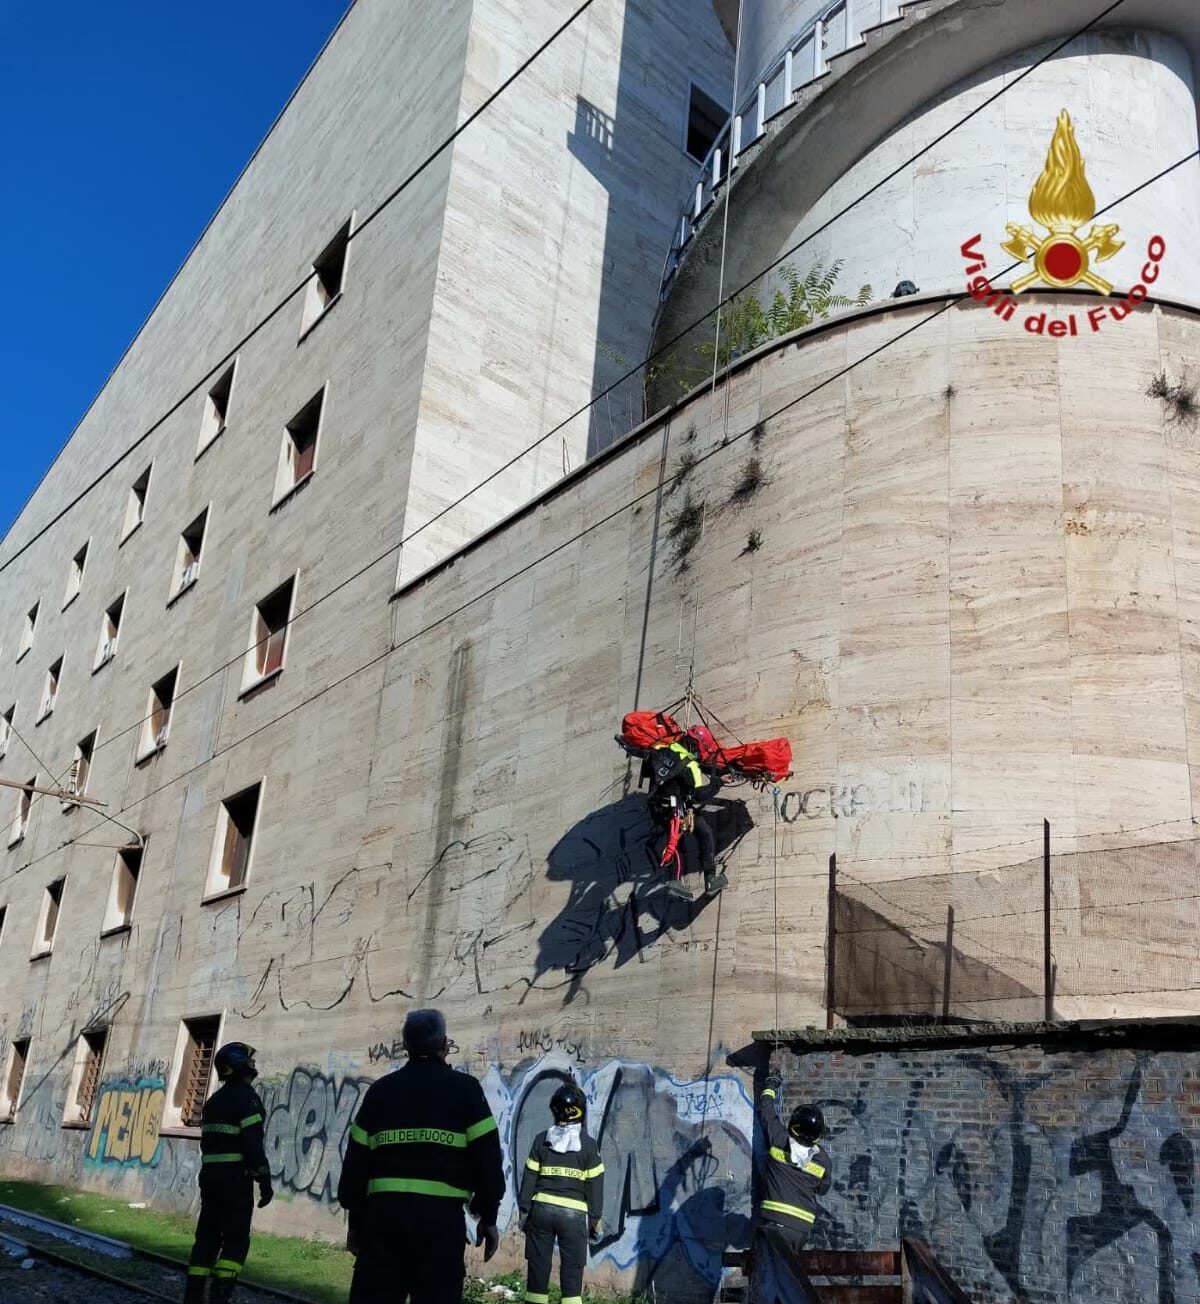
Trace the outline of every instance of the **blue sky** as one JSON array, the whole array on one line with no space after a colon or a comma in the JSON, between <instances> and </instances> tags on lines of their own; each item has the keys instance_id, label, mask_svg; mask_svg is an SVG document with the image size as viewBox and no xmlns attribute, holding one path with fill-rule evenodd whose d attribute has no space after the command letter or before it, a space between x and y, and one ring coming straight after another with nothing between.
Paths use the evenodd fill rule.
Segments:
<instances>
[{"instance_id":1,"label":"blue sky","mask_svg":"<svg viewBox=\"0 0 1200 1304\"><path fill-rule=\"evenodd\" d=\"M66 0L57 4L6 4L0 65L0 111L4 125L0 247L5 251L5 311L0 322L0 378L6 398L0 432L0 535L10 525L336 23L349 0L208 0L201 6L161 0Z\"/></svg>"}]
</instances>

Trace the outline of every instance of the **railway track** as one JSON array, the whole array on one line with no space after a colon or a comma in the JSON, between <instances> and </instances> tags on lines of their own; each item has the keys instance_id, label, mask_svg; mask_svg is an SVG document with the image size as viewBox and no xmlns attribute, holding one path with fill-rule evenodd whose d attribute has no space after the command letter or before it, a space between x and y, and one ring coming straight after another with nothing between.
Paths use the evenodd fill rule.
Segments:
<instances>
[{"instance_id":1,"label":"railway track","mask_svg":"<svg viewBox=\"0 0 1200 1304\"><path fill-rule=\"evenodd\" d=\"M187 1264L38 1214L0 1204L0 1300L5 1304L119 1304L143 1298L178 1303L182 1296ZM241 1283L238 1293L239 1304L310 1304L303 1299L271 1288Z\"/></svg>"}]
</instances>

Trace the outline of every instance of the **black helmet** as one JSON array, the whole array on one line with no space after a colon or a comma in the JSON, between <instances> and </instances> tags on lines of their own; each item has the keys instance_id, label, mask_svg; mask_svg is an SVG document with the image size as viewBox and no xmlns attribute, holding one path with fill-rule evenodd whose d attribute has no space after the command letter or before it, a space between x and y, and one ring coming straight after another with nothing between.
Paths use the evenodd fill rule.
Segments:
<instances>
[{"instance_id":1,"label":"black helmet","mask_svg":"<svg viewBox=\"0 0 1200 1304\"><path fill-rule=\"evenodd\" d=\"M556 1123L560 1125L580 1122L584 1119L586 1108L586 1100L581 1089L573 1083L568 1082L557 1088L550 1101L550 1109Z\"/></svg>"},{"instance_id":2,"label":"black helmet","mask_svg":"<svg viewBox=\"0 0 1200 1304\"><path fill-rule=\"evenodd\" d=\"M213 1061L218 1077L223 1080L244 1077L251 1079L258 1075L253 1063L256 1052L254 1048L242 1042L231 1042L223 1046L217 1051Z\"/></svg>"},{"instance_id":3,"label":"black helmet","mask_svg":"<svg viewBox=\"0 0 1200 1304\"><path fill-rule=\"evenodd\" d=\"M810 1105L801 1105L794 1110L789 1118L788 1131L790 1136L805 1144L811 1145L817 1143L824 1131L824 1119L820 1109Z\"/></svg>"}]
</instances>

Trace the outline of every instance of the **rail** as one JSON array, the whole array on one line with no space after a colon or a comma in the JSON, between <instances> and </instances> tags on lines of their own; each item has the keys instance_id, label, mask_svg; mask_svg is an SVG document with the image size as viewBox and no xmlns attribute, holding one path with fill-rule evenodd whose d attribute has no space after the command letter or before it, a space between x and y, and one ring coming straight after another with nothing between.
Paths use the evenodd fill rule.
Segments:
<instances>
[{"instance_id":1,"label":"rail","mask_svg":"<svg viewBox=\"0 0 1200 1304\"><path fill-rule=\"evenodd\" d=\"M61 1253L47 1246L44 1237L53 1238L84 1252L119 1260L136 1260L163 1268L182 1278L187 1268L186 1262L155 1252L141 1249L122 1241L13 1206L0 1203L0 1243L11 1255L19 1248L35 1259L40 1258L59 1267L78 1272L109 1284L119 1285L129 1291L144 1297L175 1301L179 1297L172 1281L172 1292L166 1295L143 1282L131 1281L129 1277L112 1274L70 1255ZM312 1304L309 1300L254 1281L245 1281L241 1291L243 1295L278 1301L282 1304ZM43 1239L28 1240L3 1229L3 1223L30 1232Z\"/></svg>"},{"instance_id":2,"label":"rail","mask_svg":"<svg viewBox=\"0 0 1200 1304\"><path fill-rule=\"evenodd\" d=\"M768 66L756 85L743 99L714 142L702 164L676 223L661 278L660 299L665 299L684 252L732 172L736 170L741 154L765 135L767 124L795 107L796 91L826 75L830 58L862 44L865 30L897 19L902 0L871 0L878 4L879 20L860 26L862 5L854 0L832 0L795 35Z\"/></svg>"}]
</instances>

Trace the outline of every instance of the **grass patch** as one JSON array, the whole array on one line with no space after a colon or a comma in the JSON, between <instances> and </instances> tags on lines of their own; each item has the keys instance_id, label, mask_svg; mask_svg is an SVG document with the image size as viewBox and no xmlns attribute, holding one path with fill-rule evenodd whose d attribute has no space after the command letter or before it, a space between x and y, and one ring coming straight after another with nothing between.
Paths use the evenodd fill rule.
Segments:
<instances>
[{"instance_id":1,"label":"grass patch","mask_svg":"<svg viewBox=\"0 0 1200 1304\"><path fill-rule=\"evenodd\" d=\"M754 426L750 434L750 440L751 444L756 450L761 446L766 434L766 423L760 420Z\"/></svg>"},{"instance_id":2,"label":"grass patch","mask_svg":"<svg viewBox=\"0 0 1200 1304\"><path fill-rule=\"evenodd\" d=\"M1186 373L1176 382L1171 382L1165 370L1153 375L1145 391L1146 396L1162 402L1169 423L1194 426L1200 416L1200 400L1197 393L1197 385L1190 380Z\"/></svg>"},{"instance_id":3,"label":"grass patch","mask_svg":"<svg viewBox=\"0 0 1200 1304\"><path fill-rule=\"evenodd\" d=\"M683 484L687 477L698 463L698 455L691 449L686 447L680 456L678 464L667 493L672 493Z\"/></svg>"},{"instance_id":4,"label":"grass patch","mask_svg":"<svg viewBox=\"0 0 1200 1304\"><path fill-rule=\"evenodd\" d=\"M729 500L731 505L740 506L749 501L766 483L766 476L760 458L756 456L749 459L744 466L739 480L732 491Z\"/></svg>"},{"instance_id":5,"label":"grass patch","mask_svg":"<svg viewBox=\"0 0 1200 1304\"><path fill-rule=\"evenodd\" d=\"M742 551L742 555L751 554L756 552L761 549L763 542L763 537L760 529L755 528L751 530L747 538L746 544Z\"/></svg>"},{"instance_id":6,"label":"grass patch","mask_svg":"<svg viewBox=\"0 0 1200 1304\"><path fill-rule=\"evenodd\" d=\"M135 1247L185 1262L190 1252L194 1231L194 1217L128 1207L128 1197L114 1193L104 1195L26 1181L0 1181L0 1202L124 1241ZM342 1304L347 1297L354 1260L342 1247L311 1238L283 1236L253 1230L250 1254L242 1280L251 1285L261 1284L327 1304ZM106 1260L106 1270L116 1273L121 1261Z\"/></svg>"},{"instance_id":7,"label":"grass patch","mask_svg":"<svg viewBox=\"0 0 1200 1304\"><path fill-rule=\"evenodd\" d=\"M688 568L690 555L699 541L703 527L704 503L696 501L689 487L682 505L668 525L668 536L673 549L673 557L677 573L682 575Z\"/></svg>"}]
</instances>

